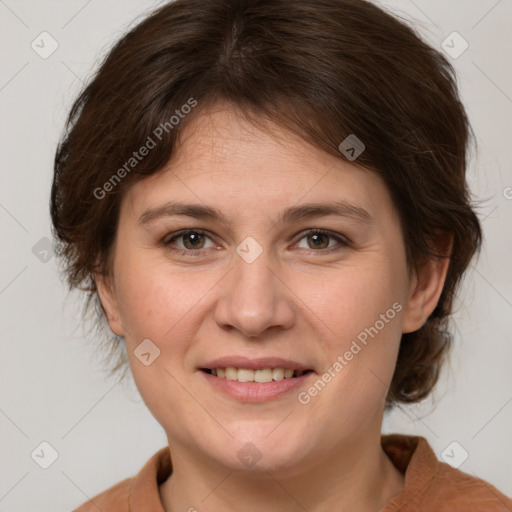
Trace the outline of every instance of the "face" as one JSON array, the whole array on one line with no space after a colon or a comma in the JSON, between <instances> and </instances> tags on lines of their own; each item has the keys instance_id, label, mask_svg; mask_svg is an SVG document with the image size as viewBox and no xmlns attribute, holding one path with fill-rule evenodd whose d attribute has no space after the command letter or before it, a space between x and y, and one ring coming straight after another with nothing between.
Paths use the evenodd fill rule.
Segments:
<instances>
[{"instance_id":1,"label":"face","mask_svg":"<svg viewBox=\"0 0 512 512\"><path fill-rule=\"evenodd\" d=\"M98 280L99 293L113 331L124 336L135 382L148 408L165 430L174 453L193 453L195 457L231 468L248 468L259 458L253 469L297 471L361 446L369 436L380 432L384 402L394 370L401 334L419 328L435 305L443 279L421 281L408 271L399 219L386 186L376 174L327 154L275 126L271 135L244 121L227 104L201 114L188 126L178 153L163 171L135 184L123 199L113 255L113 275L110 281ZM291 378L284 369L306 371Z\"/></svg>"}]
</instances>

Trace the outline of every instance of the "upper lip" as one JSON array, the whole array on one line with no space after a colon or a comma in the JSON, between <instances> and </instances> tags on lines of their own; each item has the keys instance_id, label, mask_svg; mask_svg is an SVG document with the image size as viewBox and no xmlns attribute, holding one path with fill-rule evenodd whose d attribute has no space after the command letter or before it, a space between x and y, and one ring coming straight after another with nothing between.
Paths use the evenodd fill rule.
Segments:
<instances>
[{"instance_id":1,"label":"upper lip","mask_svg":"<svg viewBox=\"0 0 512 512\"><path fill-rule=\"evenodd\" d=\"M270 368L279 368L290 369L298 371L302 371L311 370L311 368L297 362L277 357L250 358L239 356L225 356L205 363L199 368L211 369L232 367L237 368L244 368L256 370Z\"/></svg>"}]
</instances>

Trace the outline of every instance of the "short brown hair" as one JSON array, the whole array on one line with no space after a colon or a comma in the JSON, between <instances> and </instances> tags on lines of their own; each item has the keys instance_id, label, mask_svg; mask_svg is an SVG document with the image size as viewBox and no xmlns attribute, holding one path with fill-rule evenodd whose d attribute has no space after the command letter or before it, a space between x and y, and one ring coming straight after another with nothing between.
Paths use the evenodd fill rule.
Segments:
<instances>
[{"instance_id":1,"label":"short brown hair","mask_svg":"<svg viewBox=\"0 0 512 512\"><path fill-rule=\"evenodd\" d=\"M200 111L220 99L234 105L251 120L268 119L342 160L339 144L352 133L366 145L355 163L381 175L399 211L410 270L426 258L438 257L434 249L440 233L453 235L453 247L445 285L437 307L420 330L402 335L397 364L386 402L389 408L394 402L415 402L426 396L435 384L451 339L447 326L456 289L469 262L481 243L481 227L471 204L465 176L471 128L458 95L455 72L445 57L426 43L408 25L368 1L358 0L177 0L156 10L117 42L71 109L65 134L56 151L51 199L51 214L58 253L62 259L70 288L78 287L97 299L93 271L108 272L123 192L134 183L162 169L177 149L179 134ZM130 167L125 166L134 152L147 143L157 127L166 127L154 148ZM185 116L182 106L196 102Z\"/></svg>"}]
</instances>

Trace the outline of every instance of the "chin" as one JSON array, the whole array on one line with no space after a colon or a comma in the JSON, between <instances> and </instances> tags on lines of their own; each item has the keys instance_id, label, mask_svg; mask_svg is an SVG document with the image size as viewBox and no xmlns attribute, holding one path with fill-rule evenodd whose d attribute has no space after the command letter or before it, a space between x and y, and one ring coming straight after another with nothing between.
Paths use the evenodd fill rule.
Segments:
<instances>
[{"instance_id":1,"label":"chin","mask_svg":"<svg viewBox=\"0 0 512 512\"><path fill-rule=\"evenodd\" d=\"M259 428L252 431L245 426L243 434L233 436L220 452L212 453L210 455L231 470L242 471L251 471L255 473L264 472L283 472L288 473L295 468L296 471L305 458L305 450L303 437L299 435L297 431L287 432L286 429L272 431L277 426L274 421L271 427L263 430ZM217 442L213 446L221 447L223 443Z\"/></svg>"}]
</instances>

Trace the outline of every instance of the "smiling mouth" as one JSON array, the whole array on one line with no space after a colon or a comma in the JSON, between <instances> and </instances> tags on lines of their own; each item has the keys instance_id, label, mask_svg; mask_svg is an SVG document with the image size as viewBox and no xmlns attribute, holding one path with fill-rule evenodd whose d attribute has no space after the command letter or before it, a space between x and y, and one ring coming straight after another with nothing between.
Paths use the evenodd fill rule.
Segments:
<instances>
[{"instance_id":1,"label":"smiling mouth","mask_svg":"<svg viewBox=\"0 0 512 512\"><path fill-rule=\"evenodd\" d=\"M254 370L252 369L228 367L226 368L216 368L212 369L206 368L201 368L200 370L215 377L241 382L269 383L270 382L280 381L284 379L293 379L312 372L313 370L298 371L296 370L280 368L269 368Z\"/></svg>"}]
</instances>

